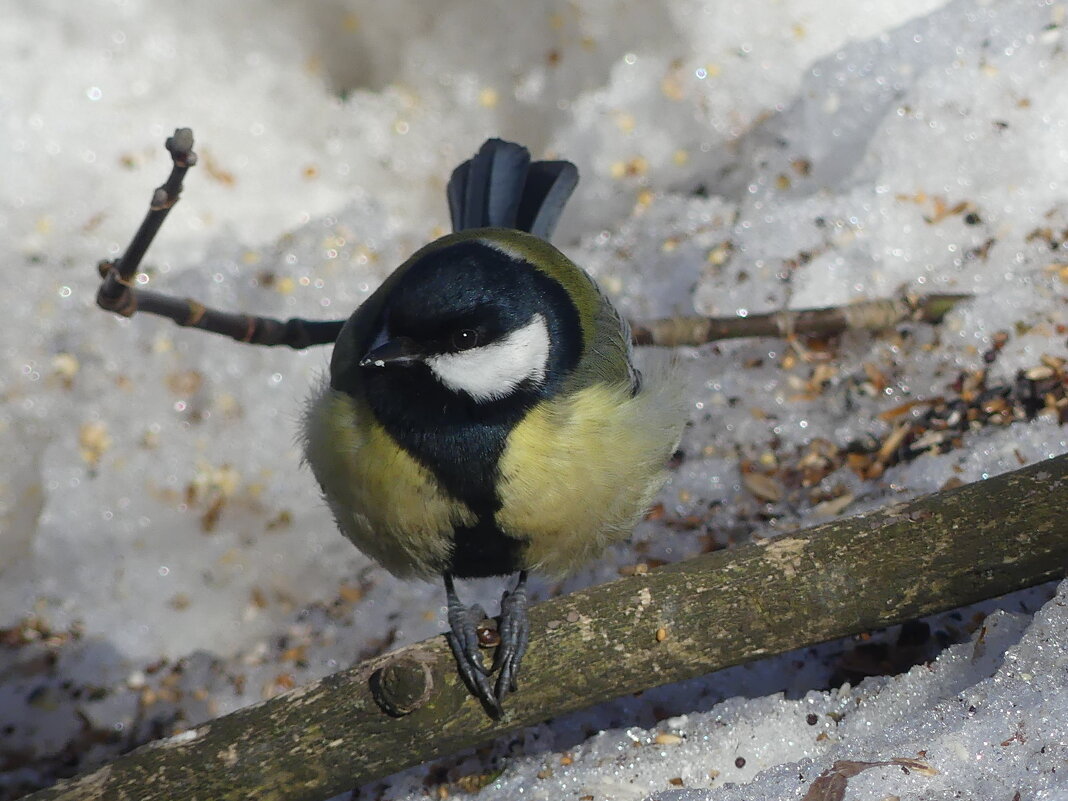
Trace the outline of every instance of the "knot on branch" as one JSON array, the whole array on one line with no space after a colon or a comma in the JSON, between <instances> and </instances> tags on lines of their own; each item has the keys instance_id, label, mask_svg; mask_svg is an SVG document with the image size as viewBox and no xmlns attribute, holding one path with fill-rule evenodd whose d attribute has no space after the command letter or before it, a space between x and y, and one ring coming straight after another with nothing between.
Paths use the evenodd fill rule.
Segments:
<instances>
[{"instance_id":1,"label":"knot on branch","mask_svg":"<svg viewBox=\"0 0 1068 801\"><path fill-rule=\"evenodd\" d=\"M135 294L131 289L129 281L123 279L117 268L117 262L110 260L105 260L98 263L98 270L104 280L98 290L96 301L98 306L108 311L130 318L137 311L137 299Z\"/></svg>"},{"instance_id":2,"label":"knot on branch","mask_svg":"<svg viewBox=\"0 0 1068 801\"><path fill-rule=\"evenodd\" d=\"M392 717L404 717L424 705L429 698L434 686L432 672L426 663L414 658L409 654L402 654L392 661L373 672L369 680L372 696L381 709Z\"/></svg>"}]
</instances>

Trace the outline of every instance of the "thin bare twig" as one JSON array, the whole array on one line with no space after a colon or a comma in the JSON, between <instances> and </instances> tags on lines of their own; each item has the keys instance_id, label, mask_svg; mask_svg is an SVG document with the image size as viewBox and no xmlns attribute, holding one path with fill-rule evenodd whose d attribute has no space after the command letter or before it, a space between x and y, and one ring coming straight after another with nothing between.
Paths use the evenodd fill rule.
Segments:
<instances>
[{"instance_id":1,"label":"thin bare twig","mask_svg":"<svg viewBox=\"0 0 1068 801\"><path fill-rule=\"evenodd\" d=\"M207 307L192 298L184 299L135 287L132 282L144 255L172 206L177 202L185 173L196 163L191 129L181 128L165 143L174 163L171 175L154 193L150 209L122 259L101 262L99 266L103 280L96 301L104 309L128 317L140 311L168 318L180 326L195 328L256 345L281 346L297 349L334 343L345 320L315 321L295 317L284 321L273 318L221 311ZM631 324L634 344L670 347L695 346L721 339L744 337L828 336L850 330L882 330L907 321L937 323L953 306L970 295L939 294L924 296L904 295L898 298L863 301L839 307L790 311L730 318L678 317Z\"/></svg>"},{"instance_id":2,"label":"thin bare twig","mask_svg":"<svg viewBox=\"0 0 1068 801\"><path fill-rule=\"evenodd\" d=\"M186 171L196 164L197 158L193 150L193 134L190 128L180 128L164 143L172 158L172 170L167 180L154 191L147 214L123 256L119 260L101 262L99 266L104 281L98 292L97 302L102 308L126 316L132 315L137 308L136 299L130 284L146 252L170 210L178 201Z\"/></svg>"},{"instance_id":3,"label":"thin bare twig","mask_svg":"<svg viewBox=\"0 0 1068 801\"><path fill-rule=\"evenodd\" d=\"M148 290L130 289L136 303L136 310L168 318L180 326L194 328L226 336L245 343L268 346L283 346L295 349L334 343L346 320L314 321L294 317L284 321L273 318L226 312L210 308L190 298L180 298Z\"/></svg>"},{"instance_id":4,"label":"thin bare twig","mask_svg":"<svg viewBox=\"0 0 1068 801\"><path fill-rule=\"evenodd\" d=\"M334 342L345 320L319 322L295 318L283 321L270 318L224 312L208 308L193 299L184 299L137 288L132 283L143 258L170 210L179 200L185 173L198 162L193 150L194 138L191 128L179 128L165 143L173 161L171 175L153 194L146 216L121 259L101 261L98 266L103 282L98 291L97 303L101 308L128 317L140 311L168 318L180 326L196 328L253 344L270 346L281 345L296 349Z\"/></svg>"},{"instance_id":5,"label":"thin bare twig","mask_svg":"<svg viewBox=\"0 0 1068 801\"><path fill-rule=\"evenodd\" d=\"M635 344L671 347L700 345L716 340L745 337L827 336L851 330L883 330L908 321L938 323L955 304L972 296L965 294L936 294L920 296L906 294L898 298L859 301L839 307L785 311L741 317L715 318L693 316L661 319L633 325L632 333Z\"/></svg>"}]
</instances>

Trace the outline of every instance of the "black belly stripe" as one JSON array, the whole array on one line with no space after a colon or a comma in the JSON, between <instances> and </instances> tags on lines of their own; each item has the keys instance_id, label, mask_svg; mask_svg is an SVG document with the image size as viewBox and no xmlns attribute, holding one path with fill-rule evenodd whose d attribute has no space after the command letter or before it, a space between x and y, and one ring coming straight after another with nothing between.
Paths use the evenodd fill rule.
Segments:
<instances>
[{"instance_id":1,"label":"black belly stripe","mask_svg":"<svg viewBox=\"0 0 1068 801\"><path fill-rule=\"evenodd\" d=\"M481 518L474 527L457 527L454 531L454 545L447 571L460 578L474 578L512 574L522 568L523 542L503 534L491 518Z\"/></svg>"},{"instance_id":2,"label":"black belly stripe","mask_svg":"<svg viewBox=\"0 0 1068 801\"><path fill-rule=\"evenodd\" d=\"M397 444L431 472L447 494L463 502L478 518L476 525L455 528L449 563L441 567L462 578L506 575L521 568L524 543L500 530L494 518L501 505L497 490L499 464L509 432L538 398L536 394L519 391L504 402L476 404L468 398L447 390L431 378L425 366L413 366L375 371L368 375L366 396L377 418Z\"/></svg>"}]
</instances>

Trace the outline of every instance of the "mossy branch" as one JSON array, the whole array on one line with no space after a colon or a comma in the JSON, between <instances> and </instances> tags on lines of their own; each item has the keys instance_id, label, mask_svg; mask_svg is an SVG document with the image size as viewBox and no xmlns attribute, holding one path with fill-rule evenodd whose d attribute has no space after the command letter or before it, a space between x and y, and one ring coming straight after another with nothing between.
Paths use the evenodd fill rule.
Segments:
<instances>
[{"instance_id":1,"label":"mossy branch","mask_svg":"<svg viewBox=\"0 0 1068 801\"><path fill-rule=\"evenodd\" d=\"M493 722L461 684L443 637L412 645L131 753L94 772L28 796L33 801L169 801L177 799L318 801L405 768L482 743L511 730L609 699L816 643L897 623L1062 577L1068 564L1068 459L1065 455L987 480L801 532L711 554L555 599L530 609L531 643L519 692L509 698L504 718Z\"/></svg>"}]
</instances>

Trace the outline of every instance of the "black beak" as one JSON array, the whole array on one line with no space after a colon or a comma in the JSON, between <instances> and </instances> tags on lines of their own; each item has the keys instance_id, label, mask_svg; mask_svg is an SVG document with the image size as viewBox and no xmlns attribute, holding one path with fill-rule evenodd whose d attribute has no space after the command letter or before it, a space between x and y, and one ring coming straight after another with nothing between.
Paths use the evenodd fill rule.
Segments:
<instances>
[{"instance_id":1,"label":"black beak","mask_svg":"<svg viewBox=\"0 0 1068 801\"><path fill-rule=\"evenodd\" d=\"M359 363L359 367L384 367L388 365L406 365L422 360L425 355L419 348L414 340L406 337L398 337L384 343L368 352Z\"/></svg>"}]
</instances>

